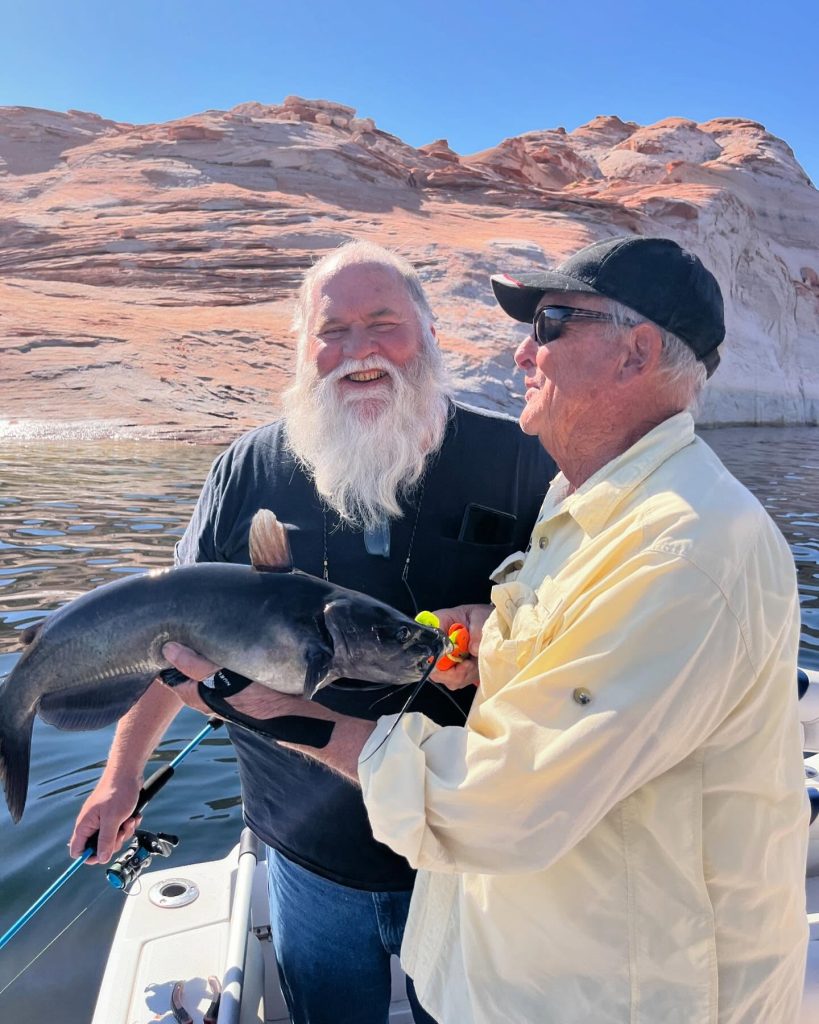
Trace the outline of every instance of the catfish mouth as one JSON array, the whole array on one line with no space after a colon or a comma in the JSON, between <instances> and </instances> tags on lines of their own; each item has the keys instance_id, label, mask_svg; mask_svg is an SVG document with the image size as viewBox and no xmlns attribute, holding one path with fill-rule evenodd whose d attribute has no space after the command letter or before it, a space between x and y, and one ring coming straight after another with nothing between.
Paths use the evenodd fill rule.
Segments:
<instances>
[{"instance_id":1,"label":"catfish mouth","mask_svg":"<svg viewBox=\"0 0 819 1024\"><path fill-rule=\"evenodd\" d=\"M442 630L427 626L420 626L413 640L413 645L420 648L426 653L427 659L431 656L437 661L444 653L448 642Z\"/></svg>"},{"instance_id":2,"label":"catfish mouth","mask_svg":"<svg viewBox=\"0 0 819 1024\"><path fill-rule=\"evenodd\" d=\"M444 636L439 631L422 627L422 631L418 632L404 649L404 653L409 656L415 653L416 659L412 663L419 679L425 677L432 671L437 661L443 654L446 648L446 642Z\"/></svg>"},{"instance_id":3,"label":"catfish mouth","mask_svg":"<svg viewBox=\"0 0 819 1024\"><path fill-rule=\"evenodd\" d=\"M422 674L429 671L443 654L446 648L444 635L435 629L434 635L423 638L419 637L413 644L419 651L419 659L417 663L418 672Z\"/></svg>"}]
</instances>

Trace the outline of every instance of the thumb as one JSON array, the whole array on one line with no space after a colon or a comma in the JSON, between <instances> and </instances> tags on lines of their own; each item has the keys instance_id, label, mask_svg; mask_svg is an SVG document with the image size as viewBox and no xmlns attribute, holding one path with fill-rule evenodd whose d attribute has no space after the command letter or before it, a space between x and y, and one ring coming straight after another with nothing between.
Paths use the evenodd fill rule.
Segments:
<instances>
[{"instance_id":1,"label":"thumb","mask_svg":"<svg viewBox=\"0 0 819 1024\"><path fill-rule=\"evenodd\" d=\"M207 678L222 667L211 662L186 646L170 641L163 646L162 651L163 656L176 668L190 678L199 681Z\"/></svg>"}]
</instances>

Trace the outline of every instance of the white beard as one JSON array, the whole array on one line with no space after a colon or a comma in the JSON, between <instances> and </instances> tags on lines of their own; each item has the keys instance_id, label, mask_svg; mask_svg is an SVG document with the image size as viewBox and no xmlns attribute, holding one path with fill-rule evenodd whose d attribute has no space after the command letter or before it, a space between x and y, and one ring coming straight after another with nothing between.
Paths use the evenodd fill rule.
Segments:
<instances>
[{"instance_id":1,"label":"white beard","mask_svg":"<svg viewBox=\"0 0 819 1024\"><path fill-rule=\"evenodd\" d=\"M282 395L289 450L312 476L318 493L343 521L365 530L375 527L386 517L402 517L399 499L408 493L422 476L428 457L440 448L446 428L449 402L442 360L438 351L424 351L411 363L401 368L375 355L365 360L347 360L324 378L319 377L315 364L307 361L300 367L294 384ZM388 372L391 382L370 386L359 395L341 395L337 382L347 374L376 368Z\"/></svg>"}]
</instances>

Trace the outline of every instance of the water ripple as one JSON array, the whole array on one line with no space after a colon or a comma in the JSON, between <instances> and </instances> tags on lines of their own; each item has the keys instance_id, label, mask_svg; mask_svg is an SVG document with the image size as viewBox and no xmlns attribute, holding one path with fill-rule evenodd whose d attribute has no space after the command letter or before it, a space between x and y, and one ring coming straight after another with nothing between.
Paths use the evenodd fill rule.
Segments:
<instances>
[{"instance_id":1,"label":"water ripple","mask_svg":"<svg viewBox=\"0 0 819 1024\"><path fill-rule=\"evenodd\" d=\"M816 456L819 446L819 429L811 427L797 428L727 428L702 432L702 436L714 449L726 465L761 501L788 541L796 564L802 619L800 646L800 662L807 667L819 669L819 539L819 461Z\"/></svg>"}]
</instances>

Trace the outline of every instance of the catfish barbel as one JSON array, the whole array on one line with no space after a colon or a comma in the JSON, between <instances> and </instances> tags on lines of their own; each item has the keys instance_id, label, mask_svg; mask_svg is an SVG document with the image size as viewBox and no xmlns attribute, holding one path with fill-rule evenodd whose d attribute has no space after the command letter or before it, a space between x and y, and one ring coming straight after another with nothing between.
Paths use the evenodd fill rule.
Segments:
<instances>
[{"instance_id":1,"label":"catfish barbel","mask_svg":"<svg viewBox=\"0 0 819 1024\"><path fill-rule=\"evenodd\" d=\"M73 600L21 635L26 650L0 688L0 772L10 813L16 823L24 811L28 784L32 729L35 715L64 731L102 728L120 718L134 705L161 671L171 667L160 651L170 640L190 647L209 660L278 691L310 698L321 688L340 678L400 686L420 680L445 648L442 635L377 600L294 570L285 530L267 509L258 511L250 529L251 566L228 563L197 563L111 582Z\"/></svg>"}]
</instances>

